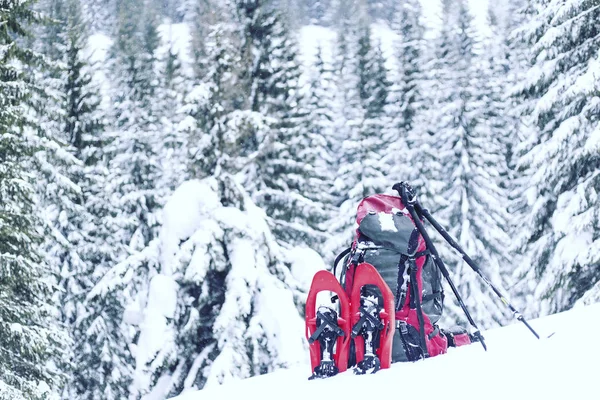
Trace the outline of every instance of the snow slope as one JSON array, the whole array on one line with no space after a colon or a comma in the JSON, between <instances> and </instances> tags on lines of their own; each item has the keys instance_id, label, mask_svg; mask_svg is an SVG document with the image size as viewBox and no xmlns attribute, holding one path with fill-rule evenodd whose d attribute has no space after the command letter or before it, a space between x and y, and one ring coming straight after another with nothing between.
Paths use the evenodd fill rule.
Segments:
<instances>
[{"instance_id":1,"label":"snow slope","mask_svg":"<svg viewBox=\"0 0 600 400\"><path fill-rule=\"evenodd\" d=\"M570 311L531 321L532 326L545 337L555 332L551 337L539 341L520 323L484 332L489 350L485 353L479 344L450 350L448 354L419 362L394 364L389 370L383 370L374 375L354 376L350 371L326 380L308 381L310 367L282 371L179 396L177 400L222 399L362 399L396 398L401 399L433 398L462 400L473 399L600 399L600 383L597 379L600 348L597 344L600 330L600 303L589 306L578 307Z\"/></svg>"}]
</instances>

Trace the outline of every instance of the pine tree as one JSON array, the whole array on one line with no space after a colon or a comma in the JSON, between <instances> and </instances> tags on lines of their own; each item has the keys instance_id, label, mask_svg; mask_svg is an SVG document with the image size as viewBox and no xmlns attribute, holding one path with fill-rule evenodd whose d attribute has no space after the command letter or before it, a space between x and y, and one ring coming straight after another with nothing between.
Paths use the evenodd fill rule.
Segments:
<instances>
[{"instance_id":1,"label":"pine tree","mask_svg":"<svg viewBox=\"0 0 600 400\"><path fill-rule=\"evenodd\" d=\"M69 329L73 341L70 376L67 388L63 393L64 398L120 398L120 394L114 394L111 378L128 369L114 365L108 354L105 340L98 326L103 326L105 331L111 331L113 327L106 327L106 314L110 314L110 307L102 307L101 312L87 301L87 294L116 256L118 246L108 245L110 234L103 220L106 216L108 200L105 191L105 168L102 155L102 116L99 109L99 97L91 81L90 68L83 54L88 39L78 1L71 0L62 5L63 14L54 14L60 26L59 36L65 45L58 61L65 67L58 79L60 83L59 97L60 115L58 135L70 145L69 150L78 161L67 169L66 174L78 189L74 194L67 191L50 205L56 220L50 221L54 234L49 237L46 255L47 260L55 260L60 270L59 284L62 290L58 300L61 305L61 319ZM124 378L119 376L116 381Z\"/></svg>"},{"instance_id":2,"label":"pine tree","mask_svg":"<svg viewBox=\"0 0 600 400\"><path fill-rule=\"evenodd\" d=\"M338 39L339 53L336 64L341 94L339 115L341 126L338 130L343 144L340 151L339 170L335 189L338 196L339 212L330 228L339 233L328 242L328 250L334 253L350 242L357 205L363 197L384 191L389 186L384 174L387 169L382 160L382 153L385 147L384 139L388 125L387 104L390 85L387 76L387 71L380 44L374 45L365 3L358 2L342 24Z\"/></svg>"},{"instance_id":3,"label":"pine tree","mask_svg":"<svg viewBox=\"0 0 600 400\"><path fill-rule=\"evenodd\" d=\"M312 180L323 179L315 175L315 170L301 159L305 150L311 145L306 133L300 128L307 115L301 106L303 102L299 94L300 65L298 59L297 45L284 19L279 13L271 11L265 0L237 1L238 18L241 22L242 50L241 82L248 100L247 108L269 119L271 128L267 137L261 138L256 137L248 143L250 151L256 151L255 161L244 172L246 185L256 203L268 212L275 235L283 242L294 245L301 244L316 246L323 240L322 225L326 218L322 204L312 201L311 196L304 193Z\"/></svg>"},{"instance_id":4,"label":"pine tree","mask_svg":"<svg viewBox=\"0 0 600 400\"><path fill-rule=\"evenodd\" d=\"M89 398L121 399L127 397L132 379L134 361L130 350L135 347L134 332L122 321L125 308L144 291L147 278L155 273L155 265L145 263L143 272L121 283L121 290L102 291L100 281L108 269L118 265L131 252L143 249L156 236L158 229L157 215L165 190L158 185L164 183L157 154L161 154L158 114L156 64L155 51L159 42L156 14L146 1L120 3L118 34L111 53L111 72L114 76L112 122L102 137L103 155L108 171L100 178L105 182L103 191L89 205L100 220L96 235L102 243L104 252L99 253L93 263L95 267L91 288L85 298L86 313L81 317L80 326L87 327L85 340L81 340L77 353L87 355L87 367L76 377L75 389L79 396Z\"/></svg>"},{"instance_id":5,"label":"pine tree","mask_svg":"<svg viewBox=\"0 0 600 400\"><path fill-rule=\"evenodd\" d=\"M505 262L505 252L507 243L506 226L506 214L502 200L506 197L499 185L499 173L502 169L504 154L498 140L499 132L490 124L489 117L494 111L490 99L489 77L482 74L482 64L475 52L475 34L466 4L461 2L454 17L448 16L446 20L450 24L449 31L454 32L449 43L442 39L442 44L447 47L442 53L445 64L439 75L444 78L438 82L440 98L436 99L438 113L442 115L433 134L432 148L447 181L440 182L438 196L433 198L437 203L436 215L452 236L458 238L460 244L482 267L485 274L499 285L499 266ZM446 246L440 246L440 251L453 274L465 302L477 322L481 321L481 326L491 326L505 321L504 310L497 305L477 275ZM447 319L463 320L462 311L455 304L448 307Z\"/></svg>"},{"instance_id":6,"label":"pine tree","mask_svg":"<svg viewBox=\"0 0 600 400\"><path fill-rule=\"evenodd\" d=\"M0 215L0 262L2 278L0 282L0 345L0 380L4 383L0 388L0 397L15 399L41 399L50 397L60 389L62 378L56 368L60 363L60 347L65 345L64 338L53 318L50 298L52 286L51 273L38 252L40 240L39 231L42 222L35 216L38 206L35 202L34 179L41 171L29 169L32 165L31 159L38 149L33 145L40 142L34 120L27 116L31 106L30 100L33 89L31 76L26 75L23 69L32 69L40 59L39 54L19 46L19 42L27 33L21 21L39 22L38 15L32 11L30 2L4 2L1 6L3 10L0 20L0 46L3 50L0 59L0 98L3 105L0 111Z\"/></svg>"},{"instance_id":7,"label":"pine tree","mask_svg":"<svg viewBox=\"0 0 600 400\"><path fill-rule=\"evenodd\" d=\"M189 21L191 34L191 54L194 61L193 66L196 79L202 80L206 72L212 66L206 62L209 57L207 46L209 42L207 39L216 24L232 20L232 10L228 1L224 4L214 0L191 0L192 3L184 5L184 21Z\"/></svg>"},{"instance_id":8,"label":"pine tree","mask_svg":"<svg viewBox=\"0 0 600 400\"><path fill-rule=\"evenodd\" d=\"M308 93L306 99L307 117L307 126L303 127L313 139L311 140L314 144L310 146L314 151L306 162L319 171L319 175L324 176L337 171L336 139L335 124L336 115L332 107L335 100L335 90L334 71L331 63L325 60L322 55L322 49L318 47L315 62L309 71ZM330 195L330 190L323 188L318 192L326 196ZM335 176L330 176L329 182L335 181ZM333 201L329 200L324 203Z\"/></svg>"},{"instance_id":9,"label":"pine tree","mask_svg":"<svg viewBox=\"0 0 600 400\"><path fill-rule=\"evenodd\" d=\"M410 181L417 185L423 184L420 180L423 158L422 153L423 149L421 145L426 137L427 133L423 128L423 92L425 88L424 75L422 70L425 59L424 29L420 21L421 15L420 3L415 0L406 0L398 6L392 27L398 38L395 44L395 50L394 54L397 65L395 73L392 78L393 84L390 90L390 103L391 127L387 129L386 148L385 157L390 169L388 175L396 181Z\"/></svg>"},{"instance_id":10,"label":"pine tree","mask_svg":"<svg viewBox=\"0 0 600 400\"><path fill-rule=\"evenodd\" d=\"M158 185L164 190L160 197L165 197L185 180L188 161L188 141L182 125L185 116L184 109L184 100L187 94L186 77L183 72L179 54L174 53L172 43L170 43L168 50L164 57L160 62L160 82L156 96L159 106L157 111L158 121L162 135L161 151L159 157L163 160L161 168L163 181Z\"/></svg>"},{"instance_id":11,"label":"pine tree","mask_svg":"<svg viewBox=\"0 0 600 400\"><path fill-rule=\"evenodd\" d=\"M384 175L385 169L381 162L381 154L385 146L384 138L385 134L385 129L389 126L386 109L390 84L387 78L387 71L380 44L374 47L372 33L369 27L364 27L359 39L358 68L359 86L358 90L364 112L364 116L358 131L359 136L352 139L354 150L346 155L352 160L359 175L354 182L356 186L349 191L364 197L385 190L387 183ZM362 188L362 194L358 188Z\"/></svg>"},{"instance_id":12,"label":"pine tree","mask_svg":"<svg viewBox=\"0 0 600 400\"><path fill-rule=\"evenodd\" d=\"M523 28L529 37L534 63L525 80L519 87L523 100L530 108L526 111L532 114L535 129L523 144L519 165L529 180L530 189L526 193L528 201L520 226L522 234L519 242L527 259L528 271L534 270L538 284L534 293L536 301L531 303L530 312L544 314L568 309L589 290L599 281L598 266L600 255L598 244L598 168L598 99L600 84L597 76L599 39L597 23L600 13L598 1L575 1L566 3L553 0L535 3L538 14ZM524 268L519 271L525 278L529 273Z\"/></svg>"},{"instance_id":13,"label":"pine tree","mask_svg":"<svg viewBox=\"0 0 600 400\"><path fill-rule=\"evenodd\" d=\"M239 62L239 49L235 31L228 22L218 22L211 26L209 34L202 45L206 50L205 59L201 62L206 64L207 68L204 72L202 78L189 93L185 100L185 108L189 116L184 127L188 136L190 158L187 164L189 176L196 178L205 178L213 175L223 170L233 173L240 168L233 157L228 157L228 138L227 130L230 123L235 119L234 111L240 108L240 102L243 97L237 69Z\"/></svg>"},{"instance_id":14,"label":"pine tree","mask_svg":"<svg viewBox=\"0 0 600 400\"><path fill-rule=\"evenodd\" d=\"M130 398L158 397L169 398L189 389L200 389L297 365L305 359L305 351L298 306L304 297L284 260L285 253L269 230L264 212L253 204L250 198L232 176L224 173L204 180L185 182L175 193L165 208L164 224L158 239L141 252L133 256L107 274L98 287L100 291L111 291L122 285L122 280L132 271L138 271L145 264L158 261L160 272L149 279L147 295L143 302L132 308L126 319L137 326L136 371ZM241 146L230 149L239 152Z\"/></svg>"},{"instance_id":15,"label":"pine tree","mask_svg":"<svg viewBox=\"0 0 600 400\"><path fill-rule=\"evenodd\" d=\"M110 158L109 192L113 198L115 208L119 210L115 218L111 223L118 227L116 234L120 242L135 249L141 249L155 236L157 223L154 211L160 206L161 201L156 183L160 182L161 170L156 156L159 150L160 137L155 98L157 84L155 51L159 40L155 10L146 6L145 1L123 3L120 7L120 22L118 26L118 39L114 44L113 73L117 80L115 84L114 109L116 125L106 151ZM142 17L137 16L142 9Z\"/></svg>"},{"instance_id":16,"label":"pine tree","mask_svg":"<svg viewBox=\"0 0 600 400\"><path fill-rule=\"evenodd\" d=\"M117 13L119 2L118 0L81 0L82 10L84 20L86 20L91 33L101 32L106 34L110 33L117 20Z\"/></svg>"}]
</instances>

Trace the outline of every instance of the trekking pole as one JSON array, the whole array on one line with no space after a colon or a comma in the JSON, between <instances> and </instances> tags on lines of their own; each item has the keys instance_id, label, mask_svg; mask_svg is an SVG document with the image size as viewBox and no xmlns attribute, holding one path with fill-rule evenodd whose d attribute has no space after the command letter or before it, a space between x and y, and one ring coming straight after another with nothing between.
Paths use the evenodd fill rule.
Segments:
<instances>
[{"instance_id":1,"label":"trekking pole","mask_svg":"<svg viewBox=\"0 0 600 400\"><path fill-rule=\"evenodd\" d=\"M414 207L415 203L415 199L414 192L409 199L408 193L412 193L412 189L405 182L393 185L393 190L398 191L401 197L403 203L411 215L417 228L423 237L434 261L451 288L461 308L465 314L470 324L475 330L472 334L480 341L485 351L487 351L487 347L479 329L469 312L457 288L452 280L446 267L435 247Z\"/></svg>"},{"instance_id":2,"label":"trekking pole","mask_svg":"<svg viewBox=\"0 0 600 400\"><path fill-rule=\"evenodd\" d=\"M464 260L482 279L488 286L512 312L514 317L525 325L534 335L537 339L541 339L537 332L533 329L523 316L508 300L502 293L484 274L479 267L471 258L433 217L428 210L422 207L413 194L413 198L411 199L419 213L423 215L435 228L453 248L459 252ZM408 184L403 182L399 184L404 188Z\"/></svg>"}]
</instances>

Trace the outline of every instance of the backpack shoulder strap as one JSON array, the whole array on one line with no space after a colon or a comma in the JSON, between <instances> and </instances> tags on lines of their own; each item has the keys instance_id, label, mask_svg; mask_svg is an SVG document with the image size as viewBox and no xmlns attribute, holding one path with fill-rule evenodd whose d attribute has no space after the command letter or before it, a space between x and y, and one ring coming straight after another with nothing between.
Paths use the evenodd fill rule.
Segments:
<instances>
[{"instance_id":1,"label":"backpack shoulder strap","mask_svg":"<svg viewBox=\"0 0 600 400\"><path fill-rule=\"evenodd\" d=\"M341 252L336 258L333 265L333 273L335 277L336 275L336 269L339 262L347 255L351 252L352 248L351 246Z\"/></svg>"}]
</instances>

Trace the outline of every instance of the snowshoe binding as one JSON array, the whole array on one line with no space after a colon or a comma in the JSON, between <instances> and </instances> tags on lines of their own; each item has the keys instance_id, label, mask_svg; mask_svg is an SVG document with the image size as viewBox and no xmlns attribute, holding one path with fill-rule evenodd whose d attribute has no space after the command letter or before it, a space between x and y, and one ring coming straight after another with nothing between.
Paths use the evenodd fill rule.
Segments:
<instances>
[{"instance_id":1,"label":"snowshoe binding","mask_svg":"<svg viewBox=\"0 0 600 400\"><path fill-rule=\"evenodd\" d=\"M320 364L314 368L313 375L308 379L320 378L324 378L336 375L339 371L333 358L334 352L334 346L338 337L344 336L345 332L337 325L337 312L330 307L320 306L317 312L317 328L313 335L309 338L309 345L318 339L320 345L321 359Z\"/></svg>"},{"instance_id":2,"label":"snowshoe binding","mask_svg":"<svg viewBox=\"0 0 600 400\"><path fill-rule=\"evenodd\" d=\"M352 338L356 338L356 336L361 335L364 341L364 357L362 361L358 362L354 372L357 374L364 374L368 372L375 373L381 368L381 362L376 353L379 346L380 338L380 333L384 328L384 324L380 319L379 314L382 309L379 305L380 302L378 297L374 295L370 295L366 297L361 297L360 318L354 326L352 330Z\"/></svg>"}]
</instances>

